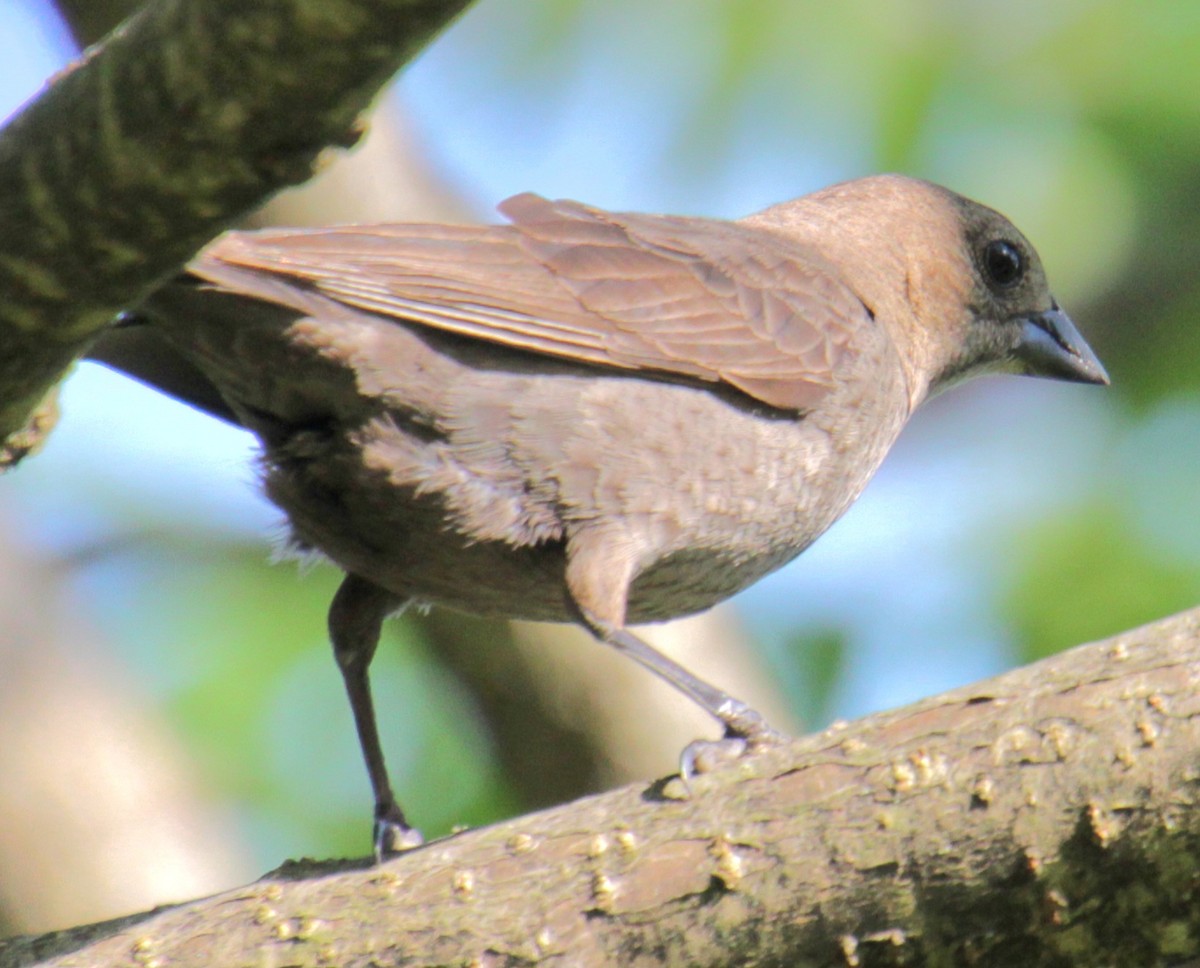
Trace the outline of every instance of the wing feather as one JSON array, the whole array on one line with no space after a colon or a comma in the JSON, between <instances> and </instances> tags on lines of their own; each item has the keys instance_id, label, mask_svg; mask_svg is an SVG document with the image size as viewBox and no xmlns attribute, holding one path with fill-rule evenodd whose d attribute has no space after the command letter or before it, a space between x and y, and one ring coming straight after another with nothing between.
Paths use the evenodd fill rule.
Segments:
<instances>
[{"instance_id":1,"label":"wing feather","mask_svg":"<svg viewBox=\"0 0 1200 968\"><path fill-rule=\"evenodd\" d=\"M304 284L348 306L519 349L605 366L659 371L728 384L775 408L810 410L835 386L839 365L855 351L856 335L874 323L862 302L817 252L776 234L750 226L707 219L610 213L569 201L551 202L530 193L510 198L499 207L513 224L478 227L405 224L228 234L213 244L189 268L195 275L220 285L227 276L221 265L273 274Z\"/></svg>"}]
</instances>

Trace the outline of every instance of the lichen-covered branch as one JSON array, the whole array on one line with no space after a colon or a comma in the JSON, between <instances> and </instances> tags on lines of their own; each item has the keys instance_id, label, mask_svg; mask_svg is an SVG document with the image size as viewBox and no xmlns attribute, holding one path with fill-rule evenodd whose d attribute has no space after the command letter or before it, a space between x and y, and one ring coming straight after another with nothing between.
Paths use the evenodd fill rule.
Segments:
<instances>
[{"instance_id":1,"label":"lichen-covered branch","mask_svg":"<svg viewBox=\"0 0 1200 968\"><path fill-rule=\"evenodd\" d=\"M467 4L468 0L275 0L266 4L237 0L159 0L148 5L64 72L0 132L0 441L8 463L38 442L29 416L98 329L178 267L227 224L277 190L308 178L321 149L355 142L359 116L389 77Z\"/></svg>"},{"instance_id":2,"label":"lichen-covered branch","mask_svg":"<svg viewBox=\"0 0 1200 968\"><path fill-rule=\"evenodd\" d=\"M297 864L220 896L58 935L0 943L0 965L108 966L141 962L168 965L724 965L747 962L797 965L1149 965L1179 962L1200 952L1200 697L1200 609L911 706L827 730L698 779L689 796L677 779L631 787L437 842L382 866Z\"/></svg>"}]
</instances>

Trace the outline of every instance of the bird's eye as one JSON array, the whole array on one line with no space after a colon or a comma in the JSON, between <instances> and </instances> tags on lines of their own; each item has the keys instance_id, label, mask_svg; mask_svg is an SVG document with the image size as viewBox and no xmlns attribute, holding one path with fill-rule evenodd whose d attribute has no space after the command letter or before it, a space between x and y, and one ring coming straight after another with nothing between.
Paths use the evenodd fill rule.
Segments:
<instances>
[{"instance_id":1,"label":"bird's eye","mask_svg":"<svg viewBox=\"0 0 1200 968\"><path fill-rule=\"evenodd\" d=\"M1022 279L1025 269L1025 261L1019 249L1013 244L1004 240L993 240L986 245L983 254L983 264L990 283L998 289L1007 289L1017 284Z\"/></svg>"}]
</instances>

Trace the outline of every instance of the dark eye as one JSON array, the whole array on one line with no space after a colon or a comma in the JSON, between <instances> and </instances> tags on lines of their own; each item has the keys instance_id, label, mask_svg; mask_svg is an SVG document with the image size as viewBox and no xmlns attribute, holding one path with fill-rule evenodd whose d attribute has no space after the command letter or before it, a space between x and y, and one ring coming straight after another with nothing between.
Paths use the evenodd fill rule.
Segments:
<instances>
[{"instance_id":1,"label":"dark eye","mask_svg":"<svg viewBox=\"0 0 1200 968\"><path fill-rule=\"evenodd\" d=\"M1022 279L1025 269L1025 264L1021 253L1016 246L1006 240L993 240L986 245L983 254L983 263L988 279L993 286L1000 289L1007 289L1017 284Z\"/></svg>"}]
</instances>

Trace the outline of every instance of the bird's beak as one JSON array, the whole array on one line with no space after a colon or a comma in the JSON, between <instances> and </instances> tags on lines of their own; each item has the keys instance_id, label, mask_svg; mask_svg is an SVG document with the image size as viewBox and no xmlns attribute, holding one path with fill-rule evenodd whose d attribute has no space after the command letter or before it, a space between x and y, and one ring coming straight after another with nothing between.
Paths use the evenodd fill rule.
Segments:
<instances>
[{"instance_id":1,"label":"bird's beak","mask_svg":"<svg viewBox=\"0 0 1200 968\"><path fill-rule=\"evenodd\" d=\"M1025 365L1028 374L1076 382L1107 385L1110 381L1103 365L1082 337L1071 320L1055 303L1050 310L1024 318L1021 339L1014 351L1015 357Z\"/></svg>"}]
</instances>

